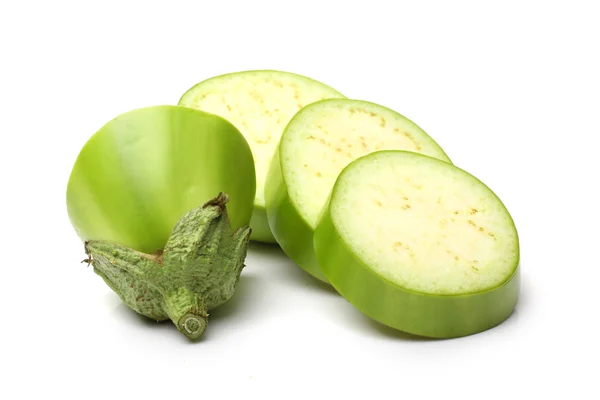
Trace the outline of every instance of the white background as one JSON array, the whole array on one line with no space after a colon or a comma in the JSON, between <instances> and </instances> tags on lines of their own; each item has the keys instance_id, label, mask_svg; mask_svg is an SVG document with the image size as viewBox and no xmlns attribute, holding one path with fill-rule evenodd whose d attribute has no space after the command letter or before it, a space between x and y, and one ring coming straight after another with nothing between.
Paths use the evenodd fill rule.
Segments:
<instances>
[{"instance_id":1,"label":"white background","mask_svg":"<svg viewBox=\"0 0 600 400\"><path fill-rule=\"evenodd\" d=\"M1 261L0 397L4 399L39 398L81 399L134 398L332 398L441 398L445 399L544 398L550 394L572 399L599 399L600 239L598 137L600 133L600 16L593 1L412 2L380 1L341 2L277 1L114 2L4 1L0 7L0 147L2 255ZM238 291L228 304L214 313L202 342L190 344L169 323L155 324L129 311L91 269L80 263L84 251L67 218L65 200L66 181L78 152L89 137L108 120L130 109L160 104L174 104L192 84L214 75L248 69L279 69L304 74L329 84L348 96L385 104L414 120L441 144L456 164L482 179L502 198L514 217L521 239L523 282L521 300L513 317L495 329L466 338L440 341L415 340L371 322L335 293L310 278L275 249L252 246Z\"/></svg>"}]
</instances>

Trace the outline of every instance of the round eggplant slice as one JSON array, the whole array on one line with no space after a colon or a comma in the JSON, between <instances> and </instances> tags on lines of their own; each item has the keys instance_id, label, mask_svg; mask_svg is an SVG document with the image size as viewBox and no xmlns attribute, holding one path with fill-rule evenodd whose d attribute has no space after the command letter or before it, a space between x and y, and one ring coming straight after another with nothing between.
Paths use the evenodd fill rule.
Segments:
<instances>
[{"instance_id":1,"label":"round eggplant slice","mask_svg":"<svg viewBox=\"0 0 600 400\"><path fill-rule=\"evenodd\" d=\"M430 157L403 151L379 151L358 159L346 167L337 180L315 233L314 243L317 259L326 276L339 293L364 314L388 326L416 335L438 338L458 337L477 333L498 325L511 315L518 301L519 289L519 242L514 222L500 199L483 183L462 169Z\"/></svg>"},{"instance_id":2,"label":"round eggplant slice","mask_svg":"<svg viewBox=\"0 0 600 400\"><path fill-rule=\"evenodd\" d=\"M283 131L290 120L304 106L317 101L330 98L344 98L344 96L329 86L307 77L283 71L259 70L232 73L211 78L201 82L189 89L180 99L178 104L216 114L228 120L239 129L249 143L255 162L257 188L251 224L252 232L251 240L273 244L275 240L270 230L265 211L264 187L268 169Z\"/></svg>"},{"instance_id":3,"label":"round eggplant slice","mask_svg":"<svg viewBox=\"0 0 600 400\"><path fill-rule=\"evenodd\" d=\"M315 259L313 244L313 233L328 196L338 175L351 161L375 151L389 149L406 150L424 154L451 162L438 144L417 125L403 116L385 107L369 102L345 99L330 99L317 102L303 108L289 123L281 139L278 151L271 165L265 189L267 212L270 228L283 251L298 265L315 277L327 282Z\"/></svg>"}]
</instances>

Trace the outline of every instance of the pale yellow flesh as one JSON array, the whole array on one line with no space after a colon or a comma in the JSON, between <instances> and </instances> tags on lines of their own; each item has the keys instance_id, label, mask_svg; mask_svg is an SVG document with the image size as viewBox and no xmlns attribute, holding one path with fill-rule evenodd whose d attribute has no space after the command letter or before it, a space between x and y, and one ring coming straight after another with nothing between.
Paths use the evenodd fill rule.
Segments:
<instances>
[{"instance_id":1,"label":"pale yellow flesh","mask_svg":"<svg viewBox=\"0 0 600 400\"><path fill-rule=\"evenodd\" d=\"M278 71L249 71L220 76L203 82L188 91L179 102L180 105L198 109L221 116L237 127L249 143L254 158L256 173L256 192L255 205L265 208L264 185L269 166L284 129L292 117L303 107L313 102L329 98L343 98L344 96L326 85L302 76Z\"/></svg>"},{"instance_id":2,"label":"pale yellow flesh","mask_svg":"<svg viewBox=\"0 0 600 400\"><path fill-rule=\"evenodd\" d=\"M334 224L349 247L372 270L386 279L407 289L430 294L460 294L478 292L493 288L508 279L514 270L518 259L518 240L513 221L504 206L492 191L474 177L449 164L403 152L382 152L356 162L343 173L332 196L330 213Z\"/></svg>"},{"instance_id":3,"label":"pale yellow flesh","mask_svg":"<svg viewBox=\"0 0 600 400\"><path fill-rule=\"evenodd\" d=\"M328 100L316 103L304 109L291 121L282 139L281 155L283 172L291 199L306 222L314 229L334 183L342 169L355 159L375 151L392 149L412 151L425 154L446 161L450 161L441 148L419 127L398 113L381 106L357 100Z\"/></svg>"}]
</instances>

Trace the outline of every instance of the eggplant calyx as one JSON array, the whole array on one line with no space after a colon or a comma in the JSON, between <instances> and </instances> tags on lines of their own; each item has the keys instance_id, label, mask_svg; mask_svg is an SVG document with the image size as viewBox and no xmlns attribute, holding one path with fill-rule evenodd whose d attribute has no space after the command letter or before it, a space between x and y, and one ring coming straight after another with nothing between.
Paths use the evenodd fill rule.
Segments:
<instances>
[{"instance_id":1,"label":"eggplant calyx","mask_svg":"<svg viewBox=\"0 0 600 400\"><path fill-rule=\"evenodd\" d=\"M208 312L229 300L233 295L243 269L251 230L248 225L233 231L230 225L226 207L228 196L221 192L217 197L188 212L177 222L165 247L153 254L146 254L112 242L91 240L84 243L88 262L93 266L94 270L122 300L129 307L140 314L158 321L170 319L182 334L191 339L198 339L208 326Z\"/></svg>"}]
</instances>

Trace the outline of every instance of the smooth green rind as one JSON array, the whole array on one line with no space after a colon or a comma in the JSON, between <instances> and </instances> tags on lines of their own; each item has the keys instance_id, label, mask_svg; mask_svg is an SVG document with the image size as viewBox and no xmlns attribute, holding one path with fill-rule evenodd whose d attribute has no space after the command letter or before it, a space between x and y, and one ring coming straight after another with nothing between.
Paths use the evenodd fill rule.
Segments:
<instances>
[{"instance_id":1,"label":"smooth green rind","mask_svg":"<svg viewBox=\"0 0 600 400\"><path fill-rule=\"evenodd\" d=\"M183 335L191 339L196 339L202 335L208 324L208 312L229 300L233 295L244 265L251 229L247 226L232 232L226 209L227 196L221 193L218 197L187 213L179 220L164 250L154 254L145 254L120 245L105 241L87 241L85 248L95 272L117 293L125 304L138 313L158 321L171 319Z\"/></svg>"},{"instance_id":2,"label":"smooth green rind","mask_svg":"<svg viewBox=\"0 0 600 400\"><path fill-rule=\"evenodd\" d=\"M346 98L341 93L319 81L299 74L274 70L250 70L224 74L207 79L193 86L184 93L177 104L209 112L220 116L228 120L242 132L251 147L255 164L257 187L253 214L251 222L252 232L252 240L267 243L275 243L276 239L271 232L265 210L264 185L272 158L284 128L298 110L316 101L329 98Z\"/></svg>"},{"instance_id":3,"label":"smooth green rind","mask_svg":"<svg viewBox=\"0 0 600 400\"><path fill-rule=\"evenodd\" d=\"M267 210L268 222L277 242L287 255L289 257L306 271L323 282L327 282L326 276L318 266L313 247L313 230L299 214L290 199L281 171L279 149L277 149L267 178L268 184L265 188L265 195L268 205Z\"/></svg>"},{"instance_id":4,"label":"smooth green rind","mask_svg":"<svg viewBox=\"0 0 600 400\"><path fill-rule=\"evenodd\" d=\"M383 279L362 263L344 243L333 225L330 215L326 212L320 222L314 236L314 247L319 264L333 287L357 309L374 320L391 327L415 335L434 338L449 338L465 336L481 332L499 325L511 315L518 301L520 282L520 270L518 266L513 275L498 287L484 292L459 296L423 294L406 290Z\"/></svg>"},{"instance_id":5,"label":"smooth green rind","mask_svg":"<svg viewBox=\"0 0 600 400\"><path fill-rule=\"evenodd\" d=\"M264 243L271 244L277 243L272 233L268 224L267 216L265 208L255 205L250 223L250 225L252 228L252 235L251 240Z\"/></svg>"},{"instance_id":6,"label":"smooth green rind","mask_svg":"<svg viewBox=\"0 0 600 400\"><path fill-rule=\"evenodd\" d=\"M344 102L358 106L363 105L380 108L401 118L432 145L440 160L451 163L450 159L439 145L422 129L412 121L391 109L377 104L359 100L347 99L329 99L316 102L304 108L293 117L285 131L271 163L265 186L265 199L268 222L273 235L286 255L300 267L314 277L324 282L330 283L318 264L313 245L315 225L314 228L301 213L297 204L291 197L283 170L284 166L281 155L282 148L286 145L285 140L286 136L295 123L306 113L322 104L334 104L338 102Z\"/></svg>"},{"instance_id":7,"label":"smooth green rind","mask_svg":"<svg viewBox=\"0 0 600 400\"><path fill-rule=\"evenodd\" d=\"M340 174L331 194L326 208L320 218L314 237L314 247L318 263L329 281L339 293L364 314L379 322L394 328L416 335L435 338L448 338L464 336L484 331L500 324L511 315L518 302L520 285L519 246L517 237L511 250L516 254L514 261L504 278L489 289L451 294L426 293L408 289L385 278L373 268L368 266L342 235L332 218L332 208L336 207L336 190L349 190L346 185L341 184L346 171L362 162L382 154L415 158L420 156L400 151L381 151L364 157L350 165ZM440 165L440 162L424 156L422 161ZM467 175L471 175L451 165L447 166ZM342 224L345 220L340 213L337 224ZM365 229L368 229L368 216L365 216ZM480 182L497 200L492 191ZM509 218L510 223L514 230L514 222ZM471 176L474 182L479 180ZM510 217L505 207L504 211Z\"/></svg>"},{"instance_id":8,"label":"smooth green rind","mask_svg":"<svg viewBox=\"0 0 600 400\"><path fill-rule=\"evenodd\" d=\"M67 208L71 223L82 240L102 240L114 242L138 251L151 254L164 247L176 222L188 211L201 205L221 191L227 193L231 200L228 206L232 227L236 229L249 224L256 190L254 163L249 145L239 131L229 122L218 116L180 106L156 106L131 111L120 115L106 124L88 140L78 156L70 176L67 191Z\"/></svg>"}]
</instances>

